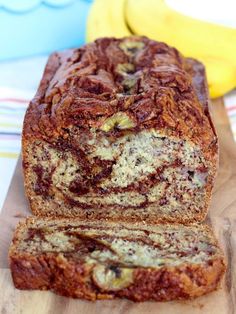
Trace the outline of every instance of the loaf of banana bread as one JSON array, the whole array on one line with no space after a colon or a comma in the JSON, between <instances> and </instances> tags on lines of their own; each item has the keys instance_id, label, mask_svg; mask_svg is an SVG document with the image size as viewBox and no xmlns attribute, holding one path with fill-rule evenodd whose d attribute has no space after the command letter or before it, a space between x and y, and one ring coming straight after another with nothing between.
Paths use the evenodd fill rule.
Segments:
<instances>
[{"instance_id":1,"label":"loaf of banana bread","mask_svg":"<svg viewBox=\"0 0 236 314\"><path fill-rule=\"evenodd\" d=\"M175 49L163 43L150 40L144 37L128 37L123 39L103 38L81 48L54 54L50 57L37 93L30 104L25 117L23 133L23 165L26 191L33 213L42 216L51 216L78 217L82 219L107 219L115 221L145 221L151 223L157 223L161 221L178 222L202 221L207 213L218 161L218 148L217 137L208 110L208 95L204 67L197 61L185 58Z\"/></svg>"},{"instance_id":2,"label":"loaf of banana bread","mask_svg":"<svg viewBox=\"0 0 236 314\"><path fill-rule=\"evenodd\" d=\"M61 295L92 300L100 299L127 298L136 301L154 300L162 301L193 298L215 290L218 286L225 270L225 261L211 230L207 225L191 224L187 226L179 224L158 224L150 226L134 223L92 222L75 219L63 219L41 218L29 218L18 225L9 252L11 272L15 286L20 289L30 289L51 290Z\"/></svg>"}]
</instances>

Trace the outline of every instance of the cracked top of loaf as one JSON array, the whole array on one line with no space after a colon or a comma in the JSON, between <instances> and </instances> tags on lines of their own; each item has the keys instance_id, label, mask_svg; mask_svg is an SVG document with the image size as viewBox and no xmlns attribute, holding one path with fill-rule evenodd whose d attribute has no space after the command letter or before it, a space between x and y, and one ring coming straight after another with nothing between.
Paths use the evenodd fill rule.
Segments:
<instances>
[{"instance_id":1,"label":"cracked top of loaf","mask_svg":"<svg viewBox=\"0 0 236 314\"><path fill-rule=\"evenodd\" d=\"M128 37L123 39L107 38L102 38L81 48L53 54L50 57L37 93L35 97L30 104L25 118L24 131L24 136L49 139L62 137L66 138L69 129L74 126L86 129L92 129L96 132L104 132L116 137L122 136L128 132L137 132L143 129L164 129L167 134L188 138L203 147L214 146L217 141L215 131L208 113L207 100L207 90L205 80L204 67L197 61L185 58L175 49L161 42L157 42L144 37Z\"/></svg>"}]
</instances>

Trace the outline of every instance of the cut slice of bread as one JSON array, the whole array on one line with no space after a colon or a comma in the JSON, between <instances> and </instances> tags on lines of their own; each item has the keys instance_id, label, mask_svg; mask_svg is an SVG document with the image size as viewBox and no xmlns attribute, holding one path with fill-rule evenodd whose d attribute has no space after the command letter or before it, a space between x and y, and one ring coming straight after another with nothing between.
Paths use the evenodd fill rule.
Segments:
<instances>
[{"instance_id":1,"label":"cut slice of bread","mask_svg":"<svg viewBox=\"0 0 236 314\"><path fill-rule=\"evenodd\" d=\"M163 224L152 226L137 224L102 222L91 222L78 220L39 218L30 217L18 225L9 251L10 265L15 286L20 289L30 289L51 290L61 295L92 300L100 299L127 298L136 301L154 300L163 301L179 299L188 299L205 294L217 288L225 271L225 262L221 251L210 227L206 225L191 224L187 226L179 224Z\"/></svg>"}]
</instances>

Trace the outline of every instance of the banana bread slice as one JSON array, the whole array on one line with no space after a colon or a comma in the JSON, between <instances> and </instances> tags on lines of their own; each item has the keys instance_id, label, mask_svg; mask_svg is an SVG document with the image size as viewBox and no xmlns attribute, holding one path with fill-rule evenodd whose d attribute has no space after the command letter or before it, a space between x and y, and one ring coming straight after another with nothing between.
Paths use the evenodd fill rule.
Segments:
<instances>
[{"instance_id":1,"label":"banana bread slice","mask_svg":"<svg viewBox=\"0 0 236 314\"><path fill-rule=\"evenodd\" d=\"M211 229L205 225L192 224L187 226L179 224L164 224L149 226L137 224L104 222L93 222L63 219L37 218L31 217L18 225L9 252L10 266L15 287L21 289L30 289L51 290L61 295L92 300L100 299L127 298L136 301L154 300L162 301L193 298L215 290L218 286L225 270L224 258Z\"/></svg>"},{"instance_id":2,"label":"banana bread slice","mask_svg":"<svg viewBox=\"0 0 236 314\"><path fill-rule=\"evenodd\" d=\"M78 217L82 219L107 219L115 221L144 221L154 223L159 221L180 222L202 221L206 215L217 167L218 155L217 137L208 110L208 96L204 68L199 62L185 58L175 49L163 43L153 41L143 37L130 37L122 39L106 38L100 39L79 49L54 54L50 57L37 94L30 104L25 117L23 133L23 165L26 191L33 213L42 216Z\"/></svg>"}]
</instances>

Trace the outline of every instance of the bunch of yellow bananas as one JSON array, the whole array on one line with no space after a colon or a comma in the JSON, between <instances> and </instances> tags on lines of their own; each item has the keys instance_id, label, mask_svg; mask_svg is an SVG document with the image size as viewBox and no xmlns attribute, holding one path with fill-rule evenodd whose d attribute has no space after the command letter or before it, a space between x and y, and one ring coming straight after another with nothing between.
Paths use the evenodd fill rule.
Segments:
<instances>
[{"instance_id":1,"label":"bunch of yellow bananas","mask_svg":"<svg viewBox=\"0 0 236 314\"><path fill-rule=\"evenodd\" d=\"M140 35L144 35L156 40L165 42L177 48L186 56L198 59L204 63L206 69L210 92L212 98L221 96L232 89L236 87L236 29L219 25L198 20L181 14L173 10L166 4L164 0L95 0L91 8L88 19L87 30L87 41L92 41L99 37L109 36L120 37L128 36L133 34Z\"/></svg>"}]
</instances>

